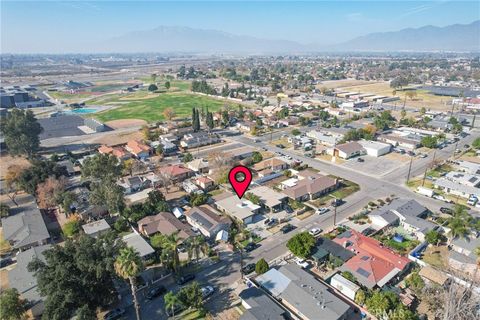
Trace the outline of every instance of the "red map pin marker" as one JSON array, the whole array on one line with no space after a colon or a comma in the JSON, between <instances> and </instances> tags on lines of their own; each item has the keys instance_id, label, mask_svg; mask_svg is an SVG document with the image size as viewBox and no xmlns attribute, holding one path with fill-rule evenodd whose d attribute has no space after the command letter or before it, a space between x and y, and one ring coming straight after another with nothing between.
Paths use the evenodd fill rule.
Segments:
<instances>
[{"instance_id":1,"label":"red map pin marker","mask_svg":"<svg viewBox=\"0 0 480 320\"><path fill-rule=\"evenodd\" d=\"M228 176L231 185L239 198L241 199L248 188L251 182L252 178L252 173L247 167L239 165L231 169Z\"/></svg>"}]
</instances>

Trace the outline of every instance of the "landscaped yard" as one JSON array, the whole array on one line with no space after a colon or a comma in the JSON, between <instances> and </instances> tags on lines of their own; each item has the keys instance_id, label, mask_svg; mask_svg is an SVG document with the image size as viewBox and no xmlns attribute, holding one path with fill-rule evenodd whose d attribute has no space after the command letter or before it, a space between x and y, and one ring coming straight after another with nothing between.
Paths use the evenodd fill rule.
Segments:
<instances>
[{"instance_id":1,"label":"landscaped yard","mask_svg":"<svg viewBox=\"0 0 480 320\"><path fill-rule=\"evenodd\" d=\"M360 190L359 186L353 182L347 180L343 180L341 184L341 187L337 190L331 193L324 196L311 201L309 202L316 207L320 207L325 205L329 205L334 198L341 199L343 199L352 194Z\"/></svg>"},{"instance_id":2,"label":"landscaped yard","mask_svg":"<svg viewBox=\"0 0 480 320\"><path fill-rule=\"evenodd\" d=\"M223 101L209 97L192 94L182 93L165 93L150 99L144 99L127 103L120 107L95 114L96 117L101 121L108 121L120 119L140 119L152 122L164 119L163 111L167 108L171 108L176 112L176 116L190 116L193 107L201 109L203 106L206 110L207 106L210 112L218 110L225 105L225 101Z\"/></svg>"},{"instance_id":3,"label":"landscaped yard","mask_svg":"<svg viewBox=\"0 0 480 320\"><path fill-rule=\"evenodd\" d=\"M404 239L404 241L402 242L396 242L391 238L384 241L383 240L384 245L389 247L402 254L406 254L420 244L421 243L417 240L410 240Z\"/></svg>"},{"instance_id":4,"label":"landscaped yard","mask_svg":"<svg viewBox=\"0 0 480 320\"><path fill-rule=\"evenodd\" d=\"M449 255L447 246L430 246L424 251L422 260L426 263L432 266L437 267L442 269L448 266L447 260Z\"/></svg>"},{"instance_id":5,"label":"landscaped yard","mask_svg":"<svg viewBox=\"0 0 480 320\"><path fill-rule=\"evenodd\" d=\"M193 309L188 309L190 310L186 310L177 316L176 318L180 319L189 320L196 320L205 319L205 317L202 312L201 310Z\"/></svg>"}]
</instances>

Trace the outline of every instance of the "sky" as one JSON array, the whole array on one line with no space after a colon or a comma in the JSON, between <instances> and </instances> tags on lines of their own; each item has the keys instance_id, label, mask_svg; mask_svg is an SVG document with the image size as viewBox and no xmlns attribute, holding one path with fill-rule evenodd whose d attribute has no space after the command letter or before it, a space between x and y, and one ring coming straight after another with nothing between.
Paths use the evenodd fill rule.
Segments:
<instances>
[{"instance_id":1,"label":"sky","mask_svg":"<svg viewBox=\"0 0 480 320\"><path fill-rule=\"evenodd\" d=\"M1 22L1 53L34 53L85 52L84 46L93 42L99 42L134 31L154 29L159 26L183 26L204 29L212 29L239 35L246 35L269 39L291 40L306 44L335 44L373 32L395 31L406 28L414 28L427 25L444 26L458 23L465 24L480 19L480 1L388 1L289 1L216 1L212 2L198 1L39 1L10 1L0 0Z\"/></svg>"}]
</instances>

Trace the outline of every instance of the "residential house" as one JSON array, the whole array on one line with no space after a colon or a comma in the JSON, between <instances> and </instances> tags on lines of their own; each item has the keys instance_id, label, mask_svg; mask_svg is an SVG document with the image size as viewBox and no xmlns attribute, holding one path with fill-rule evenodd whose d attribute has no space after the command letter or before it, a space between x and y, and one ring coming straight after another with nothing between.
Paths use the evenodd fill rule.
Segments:
<instances>
[{"instance_id":1,"label":"residential house","mask_svg":"<svg viewBox=\"0 0 480 320\"><path fill-rule=\"evenodd\" d=\"M169 164L169 165L161 167L157 170L159 175L163 175L170 178L173 182L179 182L183 181L188 178L193 176L194 172L180 164L174 164L176 165Z\"/></svg>"},{"instance_id":2,"label":"residential house","mask_svg":"<svg viewBox=\"0 0 480 320\"><path fill-rule=\"evenodd\" d=\"M338 264L342 264L350 259L356 255L339 244L327 238L319 237L312 251L312 258L318 265L324 262L329 261L334 261Z\"/></svg>"},{"instance_id":3,"label":"residential house","mask_svg":"<svg viewBox=\"0 0 480 320\"><path fill-rule=\"evenodd\" d=\"M353 309L341 299L332 293L330 289L312 275L295 264L286 264L277 269L273 268L256 278L256 282L288 309L292 311L299 319L308 320L340 320L349 319L353 314Z\"/></svg>"},{"instance_id":4,"label":"residential house","mask_svg":"<svg viewBox=\"0 0 480 320\"><path fill-rule=\"evenodd\" d=\"M240 122L237 122L236 124L236 128L241 131L246 133L250 133L257 125L256 122L250 121L244 121Z\"/></svg>"},{"instance_id":5,"label":"residential house","mask_svg":"<svg viewBox=\"0 0 480 320\"><path fill-rule=\"evenodd\" d=\"M8 272L8 283L11 288L17 289L22 298L27 300L31 309L33 316L39 318L44 310L44 302L46 297L41 296L37 286L37 278L34 273L29 271L28 268L29 263L37 258L44 262L45 262L45 258L43 254L46 250L51 249L52 245L43 245L41 246L33 247L25 251L18 253L16 257L17 262L14 268Z\"/></svg>"},{"instance_id":6,"label":"residential house","mask_svg":"<svg viewBox=\"0 0 480 320\"><path fill-rule=\"evenodd\" d=\"M385 247L378 241L353 230L348 230L336 237L333 241L339 244L348 250L352 251L355 255L340 267L340 271L350 271L362 285L370 289L376 287L382 287L407 270L410 262L407 258L400 255Z\"/></svg>"},{"instance_id":7,"label":"residential house","mask_svg":"<svg viewBox=\"0 0 480 320\"><path fill-rule=\"evenodd\" d=\"M288 117L284 119L280 119L278 122L279 124L284 126L286 127L295 125L299 123L299 117L293 116L288 116Z\"/></svg>"},{"instance_id":8,"label":"residential house","mask_svg":"<svg viewBox=\"0 0 480 320\"><path fill-rule=\"evenodd\" d=\"M122 181L118 184L124 188L125 194L131 194L142 190L145 186L147 184L141 177L137 176L128 176L130 177L125 177L120 180Z\"/></svg>"},{"instance_id":9,"label":"residential house","mask_svg":"<svg viewBox=\"0 0 480 320\"><path fill-rule=\"evenodd\" d=\"M150 245L141 235L136 233L137 232L133 232L131 233L123 236L122 239L126 244L127 246L132 248L136 251L137 251L140 256L143 260L146 260L150 258L154 255L155 251Z\"/></svg>"},{"instance_id":10,"label":"residential house","mask_svg":"<svg viewBox=\"0 0 480 320\"><path fill-rule=\"evenodd\" d=\"M434 187L442 190L447 193L469 199L471 196L475 196L480 199L480 188L474 187L467 185L461 183L457 181L453 181L444 177L434 180Z\"/></svg>"},{"instance_id":11,"label":"residential house","mask_svg":"<svg viewBox=\"0 0 480 320\"><path fill-rule=\"evenodd\" d=\"M287 196L294 200L301 201L313 200L319 197L335 190L338 186L338 181L333 178L314 173L312 173L300 180L296 181L294 186L285 188L283 191Z\"/></svg>"},{"instance_id":12,"label":"residential house","mask_svg":"<svg viewBox=\"0 0 480 320\"><path fill-rule=\"evenodd\" d=\"M478 268L477 261L478 257L475 253L476 248L480 247L480 238L470 235L466 237L458 237L452 240L450 247L451 247L451 252L450 250L448 260L450 267L455 269L469 274L474 275Z\"/></svg>"},{"instance_id":13,"label":"residential house","mask_svg":"<svg viewBox=\"0 0 480 320\"><path fill-rule=\"evenodd\" d=\"M216 134L210 134L203 132L197 132L195 133L191 133L184 135L182 140L180 141L180 145L184 148L188 149L200 147L221 142L221 141L220 137Z\"/></svg>"},{"instance_id":14,"label":"residential house","mask_svg":"<svg viewBox=\"0 0 480 320\"><path fill-rule=\"evenodd\" d=\"M462 160L457 160L456 163L457 165L461 170L470 174L476 175L480 175L480 163L476 163L468 161Z\"/></svg>"},{"instance_id":15,"label":"residential house","mask_svg":"<svg viewBox=\"0 0 480 320\"><path fill-rule=\"evenodd\" d=\"M343 134L339 134L333 133L314 130L312 130L308 132L307 131L306 135L311 138L317 141L317 143L318 143L331 147L335 146L337 143L343 139Z\"/></svg>"},{"instance_id":16,"label":"residential house","mask_svg":"<svg viewBox=\"0 0 480 320\"><path fill-rule=\"evenodd\" d=\"M257 163L253 166L253 169L258 172L260 172L266 170L270 170L273 172L277 172L282 171L289 168L289 164L282 160L275 157L271 157L273 158L263 160Z\"/></svg>"},{"instance_id":17,"label":"residential house","mask_svg":"<svg viewBox=\"0 0 480 320\"><path fill-rule=\"evenodd\" d=\"M148 145L141 142L137 140L129 140L125 148L137 158L140 159L145 159L149 157L151 152L151 148Z\"/></svg>"},{"instance_id":18,"label":"residential house","mask_svg":"<svg viewBox=\"0 0 480 320\"><path fill-rule=\"evenodd\" d=\"M274 320L289 319L287 316L287 312L276 302L275 302L266 294L260 289L256 287L249 287L251 288L244 289L239 295L242 305L246 310L239 319L242 320L265 320L269 319Z\"/></svg>"},{"instance_id":19,"label":"residential house","mask_svg":"<svg viewBox=\"0 0 480 320\"><path fill-rule=\"evenodd\" d=\"M245 224L245 225L253 222L254 216L260 212L261 206L255 204L248 200L244 199L239 199L236 195L232 195L223 199L215 201L215 205L218 210L222 211L232 217Z\"/></svg>"},{"instance_id":20,"label":"residential house","mask_svg":"<svg viewBox=\"0 0 480 320\"><path fill-rule=\"evenodd\" d=\"M350 299L354 301L355 300L355 296L360 287L351 281L347 279L340 274L335 274L330 280L330 285L339 291L344 295Z\"/></svg>"},{"instance_id":21,"label":"residential house","mask_svg":"<svg viewBox=\"0 0 480 320\"><path fill-rule=\"evenodd\" d=\"M241 160L252 157L254 151L255 153L256 149L248 146L244 146L230 151L225 154L225 158L235 160Z\"/></svg>"},{"instance_id":22,"label":"residential house","mask_svg":"<svg viewBox=\"0 0 480 320\"><path fill-rule=\"evenodd\" d=\"M104 145L103 145L98 148L98 152L102 154L111 154L121 161L129 160L132 156L129 152L124 149L124 148L116 146L117 147L111 147Z\"/></svg>"},{"instance_id":23,"label":"residential house","mask_svg":"<svg viewBox=\"0 0 480 320\"><path fill-rule=\"evenodd\" d=\"M190 208L185 214L188 223L193 227L199 230L204 236L209 238L216 237L220 231L229 231L231 222L227 217L223 216L208 205L204 205Z\"/></svg>"},{"instance_id":24,"label":"residential house","mask_svg":"<svg viewBox=\"0 0 480 320\"><path fill-rule=\"evenodd\" d=\"M36 207L34 203L30 203L29 205L16 209L21 212L2 218L3 238L8 241L12 248L22 251L32 247L46 244L50 236L40 210Z\"/></svg>"},{"instance_id":25,"label":"residential house","mask_svg":"<svg viewBox=\"0 0 480 320\"><path fill-rule=\"evenodd\" d=\"M281 192L277 192L270 188L265 186L261 186L250 189L246 192L251 193L260 198L260 205L266 209L272 212L277 212L283 210L283 206L287 200L287 195Z\"/></svg>"},{"instance_id":26,"label":"residential house","mask_svg":"<svg viewBox=\"0 0 480 320\"><path fill-rule=\"evenodd\" d=\"M201 176L194 180L194 183L205 191L207 191L211 190L215 187L215 183L214 180L210 179L209 177Z\"/></svg>"},{"instance_id":27,"label":"residential house","mask_svg":"<svg viewBox=\"0 0 480 320\"><path fill-rule=\"evenodd\" d=\"M363 148L368 156L378 157L387 154L391 151L392 146L389 144L376 141L359 140L358 142Z\"/></svg>"},{"instance_id":28,"label":"residential house","mask_svg":"<svg viewBox=\"0 0 480 320\"><path fill-rule=\"evenodd\" d=\"M166 212L161 212L153 216L147 216L139 220L137 223L140 233L148 237L158 233L168 236L177 233L179 238L183 240L187 239L190 237L195 236L189 226L179 220L172 213Z\"/></svg>"},{"instance_id":29,"label":"residential house","mask_svg":"<svg viewBox=\"0 0 480 320\"><path fill-rule=\"evenodd\" d=\"M355 141L351 141L353 142L348 142L343 144L337 145L331 149L328 150L327 153L335 157L338 157L344 159L349 159L353 157L358 156L365 154L365 150L361 144Z\"/></svg>"},{"instance_id":30,"label":"residential house","mask_svg":"<svg viewBox=\"0 0 480 320\"><path fill-rule=\"evenodd\" d=\"M199 194L203 194L203 191L195 184L191 181L190 180L186 180L182 182L182 187L185 191L186 192L190 194L192 193Z\"/></svg>"},{"instance_id":31,"label":"residential house","mask_svg":"<svg viewBox=\"0 0 480 320\"><path fill-rule=\"evenodd\" d=\"M160 146L162 147L163 153L164 155L168 155L176 152L178 148L177 145L167 140L161 140L157 141L153 141L151 144L152 149L156 149Z\"/></svg>"},{"instance_id":32,"label":"residential house","mask_svg":"<svg viewBox=\"0 0 480 320\"><path fill-rule=\"evenodd\" d=\"M187 168L188 168L195 172L200 173L208 173L209 171L209 164L207 160L201 159L194 159L186 164Z\"/></svg>"},{"instance_id":33,"label":"residential house","mask_svg":"<svg viewBox=\"0 0 480 320\"><path fill-rule=\"evenodd\" d=\"M111 230L110 226L106 221L105 219L100 219L102 220L95 221L82 225L82 228L85 234L91 237L96 238L97 238L102 235L109 232Z\"/></svg>"},{"instance_id":34,"label":"residential house","mask_svg":"<svg viewBox=\"0 0 480 320\"><path fill-rule=\"evenodd\" d=\"M386 133L388 134L383 134L377 137L377 140L385 142L390 144L396 147L407 148L405 149L413 150L421 146L421 139L416 138L418 137L402 136L390 133Z\"/></svg>"},{"instance_id":35,"label":"residential house","mask_svg":"<svg viewBox=\"0 0 480 320\"><path fill-rule=\"evenodd\" d=\"M389 204L371 212L369 216L372 222L372 227L377 230L383 229L388 226L401 226L419 240L424 241L427 233L438 228L436 224L424 219L431 213L428 209L414 200L396 199Z\"/></svg>"},{"instance_id":36,"label":"residential house","mask_svg":"<svg viewBox=\"0 0 480 320\"><path fill-rule=\"evenodd\" d=\"M477 187L477 189L480 185L480 175L471 174L455 171L451 171L446 174L445 178L454 182L456 182L460 184L472 187Z\"/></svg>"}]
</instances>

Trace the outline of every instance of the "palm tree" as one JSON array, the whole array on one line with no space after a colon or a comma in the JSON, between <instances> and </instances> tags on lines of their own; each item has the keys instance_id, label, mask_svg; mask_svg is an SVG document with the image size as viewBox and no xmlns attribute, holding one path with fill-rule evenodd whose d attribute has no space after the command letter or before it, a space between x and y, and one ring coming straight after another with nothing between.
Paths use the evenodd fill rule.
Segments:
<instances>
[{"instance_id":1,"label":"palm tree","mask_svg":"<svg viewBox=\"0 0 480 320\"><path fill-rule=\"evenodd\" d=\"M178 232L177 232L167 236L167 249L171 254L170 259L171 257L171 263L175 273L177 273L180 265L179 254L178 247L180 243L180 239L178 235Z\"/></svg>"},{"instance_id":2,"label":"palm tree","mask_svg":"<svg viewBox=\"0 0 480 320\"><path fill-rule=\"evenodd\" d=\"M208 246L205 241L205 239L201 236L196 236L191 238L190 238L188 242L188 254L189 260L193 257L194 257L196 262L200 257L201 252L205 255L209 254L208 253Z\"/></svg>"},{"instance_id":3,"label":"palm tree","mask_svg":"<svg viewBox=\"0 0 480 320\"><path fill-rule=\"evenodd\" d=\"M460 237L465 237L469 230L467 221L462 217L453 217L451 218L450 218L447 225L450 229L450 233L451 237L450 242L455 238Z\"/></svg>"},{"instance_id":4,"label":"palm tree","mask_svg":"<svg viewBox=\"0 0 480 320\"><path fill-rule=\"evenodd\" d=\"M114 265L116 273L121 277L129 280L131 288L137 320L140 320L140 309L136 294L135 281L137 276L139 275L143 268L143 263L137 251L131 247L127 247L120 250L120 253L115 262Z\"/></svg>"},{"instance_id":5,"label":"palm tree","mask_svg":"<svg viewBox=\"0 0 480 320\"><path fill-rule=\"evenodd\" d=\"M171 309L172 313L173 319L175 319L175 307L180 304L181 304L181 301L177 295L176 295L171 291L166 294L165 294L164 298L165 302L165 306L167 309Z\"/></svg>"}]
</instances>

